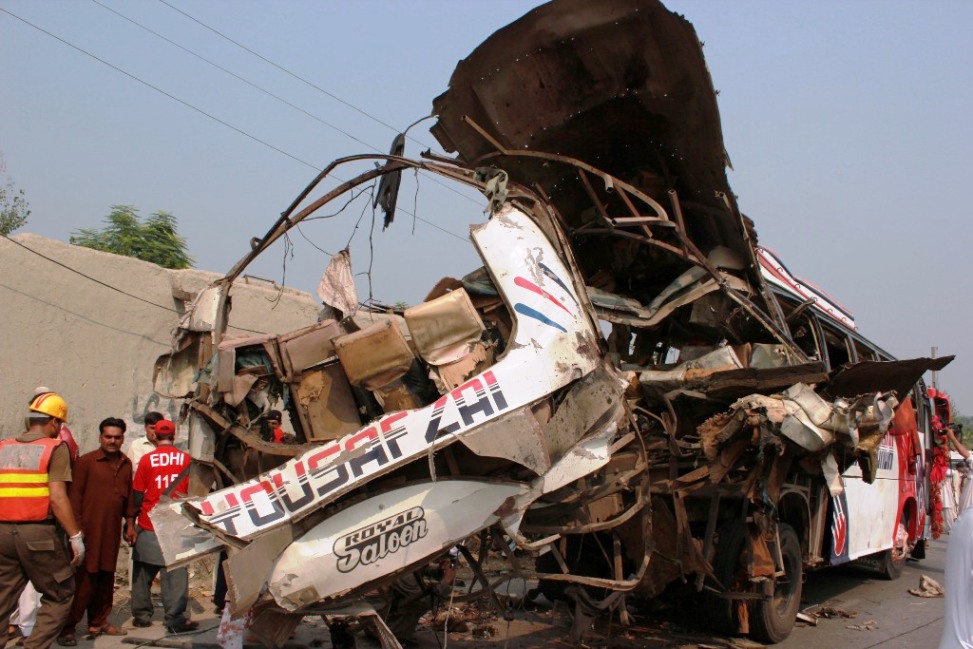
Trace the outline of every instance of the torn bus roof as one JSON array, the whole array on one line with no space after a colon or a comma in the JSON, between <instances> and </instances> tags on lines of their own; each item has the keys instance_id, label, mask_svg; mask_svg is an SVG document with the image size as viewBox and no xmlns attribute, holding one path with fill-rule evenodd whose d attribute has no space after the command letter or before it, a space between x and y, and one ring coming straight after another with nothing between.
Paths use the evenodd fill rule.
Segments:
<instances>
[{"instance_id":1,"label":"torn bus roof","mask_svg":"<svg viewBox=\"0 0 973 649\"><path fill-rule=\"evenodd\" d=\"M529 186L537 183L572 225L579 225L585 217L577 211L585 192L577 182L565 177L563 169L541 160L500 155L494 142L507 149L544 151L578 159L633 184L668 206L666 190L675 189L686 206L688 235L706 252L719 243L742 252L745 246L739 222L722 198L733 201L725 171L728 161L724 146L716 96L695 30L687 20L665 8L660 2L639 0L568 0L542 5L491 36L456 66L447 90L433 102L438 121L431 131L447 151L455 151L468 165L494 165L507 171L513 180ZM470 120L485 131L489 140L471 127Z\"/></svg>"}]
</instances>

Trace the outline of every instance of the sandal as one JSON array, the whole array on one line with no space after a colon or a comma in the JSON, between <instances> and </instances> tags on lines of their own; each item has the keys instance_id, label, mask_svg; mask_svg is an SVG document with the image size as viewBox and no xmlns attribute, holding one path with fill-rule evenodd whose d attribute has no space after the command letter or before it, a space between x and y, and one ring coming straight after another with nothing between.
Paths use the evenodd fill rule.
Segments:
<instances>
[{"instance_id":1,"label":"sandal","mask_svg":"<svg viewBox=\"0 0 973 649\"><path fill-rule=\"evenodd\" d=\"M60 646L72 647L77 646L77 639L74 631L69 631L71 632L64 633L57 638L57 644Z\"/></svg>"},{"instance_id":2,"label":"sandal","mask_svg":"<svg viewBox=\"0 0 973 649\"><path fill-rule=\"evenodd\" d=\"M123 636L127 635L127 631L114 626L110 624L104 626L99 628L89 627L88 631L90 635L96 637L100 635L111 636Z\"/></svg>"},{"instance_id":3,"label":"sandal","mask_svg":"<svg viewBox=\"0 0 973 649\"><path fill-rule=\"evenodd\" d=\"M177 634L190 632L196 630L200 624L195 621L188 620L174 625L167 625L167 630L171 633Z\"/></svg>"}]
</instances>

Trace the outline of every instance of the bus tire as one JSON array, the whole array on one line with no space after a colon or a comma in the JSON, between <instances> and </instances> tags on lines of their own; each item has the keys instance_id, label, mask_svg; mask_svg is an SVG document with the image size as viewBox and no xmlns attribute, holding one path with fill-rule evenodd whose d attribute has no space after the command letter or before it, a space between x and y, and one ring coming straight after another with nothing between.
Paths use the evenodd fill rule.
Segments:
<instances>
[{"instance_id":1,"label":"bus tire","mask_svg":"<svg viewBox=\"0 0 973 649\"><path fill-rule=\"evenodd\" d=\"M793 628L800 605L803 582L803 562L800 542L795 531L790 525L779 523L778 530L785 575L774 583L774 592L771 598L752 601L750 605L750 636L754 639L768 644L780 642L788 636Z\"/></svg>"},{"instance_id":2,"label":"bus tire","mask_svg":"<svg viewBox=\"0 0 973 649\"><path fill-rule=\"evenodd\" d=\"M906 560L906 554L894 547L879 554L879 574L882 579L893 581L901 576Z\"/></svg>"},{"instance_id":3,"label":"bus tire","mask_svg":"<svg viewBox=\"0 0 973 649\"><path fill-rule=\"evenodd\" d=\"M746 530L742 521L734 520L724 525L719 529L713 562L713 575L726 590L732 591L742 569L741 558L745 550ZM737 611L738 601L720 597L714 594L706 593L704 597L704 609L707 623L715 632L728 635L738 635L739 624Z\"/></svg>"}]
</instances>

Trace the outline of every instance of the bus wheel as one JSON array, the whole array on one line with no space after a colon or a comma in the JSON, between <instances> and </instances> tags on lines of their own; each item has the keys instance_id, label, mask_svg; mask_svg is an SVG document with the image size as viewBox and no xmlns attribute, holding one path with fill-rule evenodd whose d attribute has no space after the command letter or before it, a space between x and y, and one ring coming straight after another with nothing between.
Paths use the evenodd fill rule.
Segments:
<instances>
[{"instance_id":1,"label":"bus wheel","mask_svg":"<svg viewBox=\"0 0 973 649\"><path fill-rule=\"evenodd\" d=\"M791 526L779 522L778 529L785 574L776 580L772 597L768 599L751 601L750 617L751 638L767 643L776 643L785 639L790 633L795 623L800 604L803 581L803 566L801 548L797 534Z\"/></svg>"},{"instance_id":2,"label":"bus wheel","mask_svg":"<svg viewBox=\"0 0 973 649\"><path fill-rule=\"evenodd\" d=\"M895 580L901 576L906 560L908 553L908 535L904 527L901 523L897 530L895 545L891 548L878 555L879 559L879 573L882 578L888 580Z\"/></svg>"},{"instance_id":3,"label":"bus wheel","mask_svg":"<svg viewBox=\"0 0 973 649\"><path fill-rule=\"evenodd\" d=\"M745 566L741 562L745 549L746 530L742 521L732 521L719 528L713 563L713 574L723 587L730 591L740 591L748 588ZM704 615L709 626L718 633L734 635L739 633L739 607L746 604L741 600L732 600L720 597L714 594L706 593L704 597Z\"/></svg>"}]
</instances>

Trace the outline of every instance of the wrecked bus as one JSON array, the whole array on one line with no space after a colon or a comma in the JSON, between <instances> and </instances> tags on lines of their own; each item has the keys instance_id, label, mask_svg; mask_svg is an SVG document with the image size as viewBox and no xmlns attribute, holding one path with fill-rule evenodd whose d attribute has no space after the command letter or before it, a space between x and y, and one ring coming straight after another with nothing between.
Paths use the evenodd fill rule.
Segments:
<instances>
[{"instance_id":1,"label":"wrecked bus","mask_svg":"<svg viewBox=\"0 0 973 649\"><path fill-rule=\"evenodd\" d=\"M857 334L840 307L798 282L762 247L729 187L715 95L692 24L652 0L565 0L543 5L493 35L457 66L446 92L434 101L434 136L452 156L404 157L401 135L390 154L340 158L320 172L227 275L196 297L175 335L173 351L156 362L155 391L184 401L193 458L190 499L160 504L152 515L169 566L222 551L235 615L254 610L254 633L278 646L305 614L354 609L375 618L364 598L457 546L487 594L494 588L471 548L486 552L493 534L518 575L538 577L552 597L569 596L579 617L614 611L626 620L625 595L656 596L674 582L689 581L709 600L710 623L719 629L779 642L794 625L804 569L872 555L891 577L922 534L923 507L914 485L928 410L925 391L915 389L924 371L943 367L951 358L896 361ZM322 281L322 320L285 335L228 336L234 282L254 259L299 224L327 210L333 219L371 187L395 237L396 194L405 171L478 190L486 207L467 212L479 267L445 270L420 305L379 310L358 304L348 249L334 255ZM268 442L265 416L275 406L289 412L294 434L290 444ZM892 505L873 496L888 483L905 487ZM881 501L879 517L856 509L859 503Z\"/></svg>"}]
</instances>

